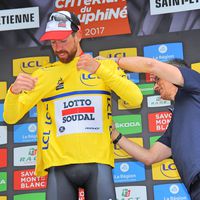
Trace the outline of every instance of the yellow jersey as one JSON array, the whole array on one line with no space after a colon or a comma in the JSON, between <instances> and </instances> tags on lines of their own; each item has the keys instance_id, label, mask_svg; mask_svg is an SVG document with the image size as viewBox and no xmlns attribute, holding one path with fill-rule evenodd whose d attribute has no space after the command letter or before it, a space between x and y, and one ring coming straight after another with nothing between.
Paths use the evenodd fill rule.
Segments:
<instances>
[{"instance_id":1,"label":"yellow jersey","mask_svg":"<svg viewBox=\"0 0 200 200\"><path fill-rule=\"evenodd\" d=\"M39 78L35 87L32 91L25 91L18 95L12 94L9 89L4 104L4 120L11 124L15 123L25 115L33 106L37 104L37 122L38 120L37 144L36 175L43 176L47 174L46 169L53 166L58 166L71 164L88 163L99 163L114 166L114 162L113 145L110 136L112 128L112 116L111 89L125 101L132 105L137 105L141 104L143 98L140 90L137 85L126 79L125 74L117 65L114 61L108 60L97 61L101 63L95 75L83 70L77 70L76 64L79 58L78 56L74 60L66 64L59 61L39 69L31 75Z\"/></svg>"}]
</instances>

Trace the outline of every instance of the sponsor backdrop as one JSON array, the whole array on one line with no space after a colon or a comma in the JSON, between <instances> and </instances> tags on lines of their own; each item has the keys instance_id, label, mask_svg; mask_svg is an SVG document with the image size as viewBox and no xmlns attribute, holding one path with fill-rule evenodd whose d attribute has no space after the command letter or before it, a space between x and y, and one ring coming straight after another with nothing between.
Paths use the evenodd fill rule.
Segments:
<instances>
[{"instance_id":1,"label":"sponsor backdrop","mask_svg":"<svg viewBox=\"0 0 200 200\"><path fill-rule=\"evenodd\" d=\"M198 51L200 44L200 20L197 14L199 3L192 1L165 1L159 0L150 2L146 0L137 1L107 0L93 0L89 1L73 0L69 1L65 0L45 1L45 3L33 1L20 1L21 3L7 0L2 2L0 13L0 57L1 61L0 74L0 200L46 200L47 177L35 177L34 170L37 148L37 112L35 106L16 125L7 125L3 120L3 105L7 90L18 74L22 72L30 74L45 64L56 60L51 50L47 44L39 44L38 39L44 28L46 11L69 9L79 15L84 30L82 43L84 51L96 56L100 55L105 57L144 56L164 61L174 58L183 58L188 62L190 67L199 72L200 68L200 60ZM175 165L171 158L147 167L142 163L133 159L116 144L115 149L115 167L112 172L116 188L117 200L159 200L176 199L189 200L190 198L181 180ZM158 138L164 133L170 121L172 102L163 100L153 90L154 85L151 74L140 74L127 72L127 78L139 85L145 99L140 107L132 107L113 93L113 117L117 128L122 134L138 144L147 148L153 145ZM85 84L92 84L92 76L83 77ZM79 195L79 200L84 200L84 190L80 188Z\"/></svg>"}]
</instances>

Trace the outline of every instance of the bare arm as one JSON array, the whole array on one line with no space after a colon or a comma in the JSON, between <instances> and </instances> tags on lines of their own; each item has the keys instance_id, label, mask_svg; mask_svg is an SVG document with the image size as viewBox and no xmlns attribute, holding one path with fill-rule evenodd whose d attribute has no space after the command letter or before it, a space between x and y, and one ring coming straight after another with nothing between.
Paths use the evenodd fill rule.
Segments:
<instances>
[{"instance_id":1,"label":"bare arm","mask_svg":"<svg viewBox=\"0 0 200 200\"><path fill-rule=\"evenodd\" d=\"M183 86L184 82L182 75L178 68L170 64L169 64L162 62L159 61L155 59L142 57L137 56L135 57L124 57L120 58L118 63L120 67L121 68L128 71L136 72L151 73L157 76L162 79L166 80L174 84L181 86Z\"/></svg>"},{"instance_id":2,"label":"bare arm","mask_svg":"<svg viewBox=\"0 0 200 200\"><path fill-rule=\"evenodd\" d=\"M154 163L159 162L171 156L171 149L167 146L159 142L156 142L150 149L146 149L135 143L131 141L127 138L123 136L122 137L117 144L125 151L135 159L146 164L146 165L150 165ZM113 141L119 135L118 131L115 129L113 129L113 131L111 135Z\"/></svg>"}]
</instances>

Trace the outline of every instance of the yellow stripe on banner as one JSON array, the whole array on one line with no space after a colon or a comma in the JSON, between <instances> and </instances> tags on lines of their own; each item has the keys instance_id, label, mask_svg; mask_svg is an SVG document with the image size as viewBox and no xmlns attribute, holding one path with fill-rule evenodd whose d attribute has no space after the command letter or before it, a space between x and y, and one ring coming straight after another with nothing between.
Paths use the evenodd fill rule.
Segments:
<instances>
[{"instance_id":1,"label":"yellow stripe on banner","mask_svg":"<svg viewBox=\"0 0 200 200\"><path fill-rule=\"evenodd\" d=\"M113 49L101 51L99 53L100 56L107 58L123 57L137 56L137 48L121 48L119 49Z\"/></svg>"},{"instance_id":2,"label":"yellow stripe on banner","mask_svg":"<svg viewBox=\"0 0 200 200\"><path fill-rule=\"evenodd\" d=\"M191 68L199 73L200 73L200 63L193 63L192 65L191 63Z\"/></svg>"},{"instance_id":3,"label":"yellow stripe on banner","mask_svg":"<svg viewBox=\"0 0 200 200\"><path fill-rule=\"evenodd\" d=\"M125 152L125 151L120 148L120 146L116 145L116 147L114 149L114 158L117 159L121 159L130 158L133 156L131 156ZM143 147L143 138L127 138L130 140L139 145Z\"/></svg>"},{"instance_id":4,"label":"yellow stripe on banner","mask_svg":"<svg viewBox=\"0 0 200 200\"><path fill-rule=\"evenodd\" d=\"M49 56L42 56L40 57L29 57L25 58L13 59L13 76L17 76L20 73L24 73L31 74L36 70L39 68L43 67L48 63L50 59Z\"/></svg>"},{"instance_id":5,"label":"yellow stripe on banner","mask_svg":"<svg viewBox=\"0 0 200 200\"><path fill-rule=\"evenodd\" d=\"M0 196L0 200L7 200L7 196Z\"/></svg>"},{"instance_id":6,"label":"yellow stripe on banner","mask_svg":"<svg viewBox=\"0 0 200 200\"><path fill-rule=\"evenodd\" d=\"M153 164L152 167L152 176L153 180L179 180L180 178L180 177L175 164L174 163L173 159L166 159L158 163Z\"/></svg>"},{"instance_id":7,"label":"yellow stripe on banner","mask_svg":"<svg viewBox=\"0 0 200 200\"><path fill-rule=\"evenodd\" d=\"M5 98L7 91L7 82L0 82L0 100L6 99Z\"/></svg>"}]
</instances>

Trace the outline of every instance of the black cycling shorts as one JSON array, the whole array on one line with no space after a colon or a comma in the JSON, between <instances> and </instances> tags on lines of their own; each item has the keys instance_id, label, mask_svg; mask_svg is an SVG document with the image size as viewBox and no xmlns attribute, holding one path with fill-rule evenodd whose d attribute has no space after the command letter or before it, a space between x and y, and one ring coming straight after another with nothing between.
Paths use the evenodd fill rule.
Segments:
<instances>
[{"instance_id":1,"label":"black cycling shorts","mask_svg":"<svg viewBox=\"0 0 200 200\"><path fill-rule=\"evenodd\" d=\"M47 200L78 200L78 190L80 187L84 189L85 195L85 200L116 200L116 196L112 173L112 167L108 165L92 163L87 164L77 164L61 166L52 167L47 171L49 172L48 177Z\"/></svg>"}]
</instances>

